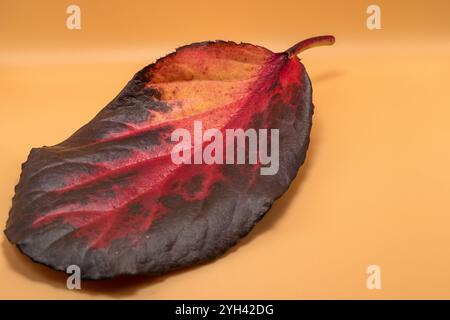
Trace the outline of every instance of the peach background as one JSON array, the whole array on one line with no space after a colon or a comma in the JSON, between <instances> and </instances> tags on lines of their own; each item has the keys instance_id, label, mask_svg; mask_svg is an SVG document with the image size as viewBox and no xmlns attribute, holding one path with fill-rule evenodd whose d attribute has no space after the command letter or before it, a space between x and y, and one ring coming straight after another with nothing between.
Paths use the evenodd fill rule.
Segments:
<instances>
[{"instance_id":1,"label":"peach background","mask_svg":"<svg viewBox=\"0 0 450 320\"><path fill-rule=\"evenodd\" d=\"M450 101L449 97L450 65L450 1L375 1L382 9L382 30L369 31L366 27L366 8L372 1L231 1L18 1L0 0L0 226L4 227L21 166L31 147L58 143L91 118L115 96L136 71L179 46L195 41L223 39L256 43L278 52L309 36L330 33L337 37L335 47L313 49L301 55L313 83L316 109L311 144L306 163L291 187L253 231L225 256L211 263L157 278L140 277L98 282L83 282L81 291L66 290L64 275L31 263L2 237L0 245L0 298L7 298L289 298L450 298L450 168ZM66 8L71 2L81 6L82 30L68 31L65 26ZM382 290L371 291L366 288L366 267L371 264L380 265L382 272Z\"/></svg>"}]
</instances>

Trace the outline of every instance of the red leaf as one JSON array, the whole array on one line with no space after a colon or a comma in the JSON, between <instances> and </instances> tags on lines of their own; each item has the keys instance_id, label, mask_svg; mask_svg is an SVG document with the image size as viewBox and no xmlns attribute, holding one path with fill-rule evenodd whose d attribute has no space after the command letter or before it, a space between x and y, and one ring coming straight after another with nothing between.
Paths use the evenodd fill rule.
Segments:
<instances>
[{"instance_id":1,"label":"red leaf","mask_svg":"<svg viewBox=\"0 0 450 320\"><path fill-rule=\"evenodd\" d=\"M121 274L158 273L214 258L246 234L288 187L304 160L309 140L312 112L310 79L296 54L308 47L319 44L331 44L335 38L326 36L305 40L283 53L275 53L258 46L221 41L192 44L181 48L137 73L117 97L92 120L65 141L55 146L33 149L23 167L5 232L9 240L35 261L63 271L71 263L80 266L84 278L106 278ZM194 123L201 123L203 131L214 128L225 137L227 129L279 129L279 169L275 175L261 175L262 164L176 164L171 156L177 142L170 139L175 129L184 127L191 136L195 136ZM212 141L205 141L185 150L193 159L202 160L202 152ZM229 141L217 142L226 149ZM220 157L225 163L227 154ZM252 156L249 150L246 161Z\"/></svg>"}]
</instances>

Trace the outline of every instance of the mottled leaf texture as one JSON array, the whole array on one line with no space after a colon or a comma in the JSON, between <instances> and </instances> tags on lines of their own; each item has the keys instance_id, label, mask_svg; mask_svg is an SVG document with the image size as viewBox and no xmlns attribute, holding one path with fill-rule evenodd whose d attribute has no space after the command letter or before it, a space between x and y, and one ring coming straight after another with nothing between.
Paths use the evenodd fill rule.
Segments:
<instances>
[{"instance_id":1,"label":"mottled leaf texture","mask_svg":"<svg viewBox=\"0 0 450 320\"><path fill-rule=\"evenodd\" d=\"M275 53L257 45L220 41L197 43L182 47L138 72L120 93L88 123L63 142L54 146L32 149L22 168L5 232L9 240L34 261L62 271L70 265L79 265L83 279L103 279L125 274L159 274L178 268L210 260L220 255L250 231L288 187L304 160L309 141L313 110L310 80L297 54L309 47L334 43L333 36L322 36L303 41L283 53ZM259 164L175 164L170 157L175 143L170 136L176 128L185 128L192 132L194 120L202 121L203 129L216 128L223 132L227 129L279 129L279 171L274 175L260 175Z\"/></svg>"}]
</instances>

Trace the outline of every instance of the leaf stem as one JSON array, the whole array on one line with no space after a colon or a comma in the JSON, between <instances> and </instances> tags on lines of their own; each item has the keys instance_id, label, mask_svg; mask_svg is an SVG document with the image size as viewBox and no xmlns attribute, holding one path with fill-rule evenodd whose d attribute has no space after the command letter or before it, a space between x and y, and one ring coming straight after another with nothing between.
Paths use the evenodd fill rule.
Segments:
<instances>
[{"instance_id":1,"label":"leaf stem","mask_svg":"<svg viewBox=\"0 0 450 320\"><path fill-rule=\"evenodd\" d=\"M296 44L284 52L286 52L290 56L299 54L307 49L319 46L332 45L335 43L335 37L331 35L325 35L323 36L319 36L310 38L302 41Z\"/></svg>"}]
</instances>

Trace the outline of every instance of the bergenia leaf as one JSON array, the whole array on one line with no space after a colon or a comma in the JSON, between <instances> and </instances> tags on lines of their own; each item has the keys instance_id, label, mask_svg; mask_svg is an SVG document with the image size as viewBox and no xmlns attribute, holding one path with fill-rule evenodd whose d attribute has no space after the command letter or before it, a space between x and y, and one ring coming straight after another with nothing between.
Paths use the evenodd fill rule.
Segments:
<instances>
[{"instance_id":1,"label":"bergenia leaf","mask_svg":"<svg viewBox=\"0 0 450 320\"><path fill-rule=\"evenodd\" d=\"M251 230L269 209L274 201L285 192L304 161L309 141L313 110L311 82L297 54L308 47L335 42L332 35L305 40L283 53L274 53L262 47L249 44L220 41L197 43L182 47L138 72L114 100L99 112L97 116L62 143L50 147L34 148L23 165L5 232L9 240L34 261L64 272L69 265L78 265L84 278L94 279L109 278L123 274L156 274L213 259L223 253ZM226 151L230 143L225 132L240 129L266 133L267 150L278 153L278 162L270 171L260 156L262 152L249 149L243 163L238 163L239 149L235 148L231 156L211 147L212 143ZM214 134L196 144L180 144L182 138L179 134L174 138L174 131L181 129L195 141L200 125L201 134L211 129ZM214 162L203 158L208 147ZM176 155L184 157L184 161L174 161Z\"/></svg>"}]
</instances>

